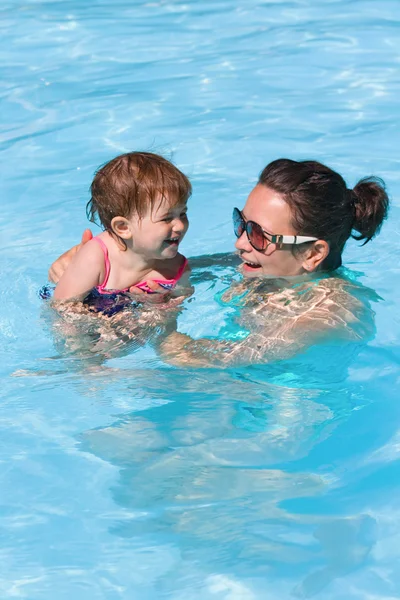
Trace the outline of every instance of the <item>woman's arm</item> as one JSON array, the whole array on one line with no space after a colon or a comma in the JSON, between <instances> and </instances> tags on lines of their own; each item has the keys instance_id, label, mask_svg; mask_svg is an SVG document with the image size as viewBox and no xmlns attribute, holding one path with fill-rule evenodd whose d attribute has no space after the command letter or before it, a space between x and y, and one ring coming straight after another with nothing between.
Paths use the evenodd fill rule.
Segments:
<instances>
[{"instance_id":1,"label":"woman's arm","mask_svg":"<svg viewBox=\"0 0 400 600\"><path fill-rule=\"evenodd\" d=\"M258 310L266 312L267 325L263 327L262 322L242 340L226 340L201 338L196 340L184 334L176 332L171 334L161 342L159 349L162 356L167 362L178 366L220 368L238 365L269 363L279 360L287 359L328 338L358 341L370 337L374 330L372 312L356 298L339 287L337 290L333 289L326 290L323 300L317 302L310 298L300 311L286 314L282 312L277 313L265 306L260 306ZM274 328L271 319L277 323Z\"/></svg>"},{"instance_id":2,"label":"woman's arm","mask_svg":"<svg viewBox=\"0 0 400 600\"><path fill-rule=\"evenodd\" d=\"M72 259L58 283L54 292L54 300L83 300L91 289L99 284L104 273L104 256L101 248L94 240L81 247Z\"/></svg>"},{"instance_id":3,"label":"woman's arm","mask_svg":"<svg viewBox=\"0 0 400 600\"><path fill-rule=\"evenodd\" d=\"M296 354L307 345L304 341L304 336L299 339L280 337L266 338L260 333L250 333L245 340L237 341L201 338L196 340L185 334L174 332L161 342L159 349L162 358L172 365L179 366L213 368L222 368L232 366L266 363L291 357Z\"/></svg>"}]
</instances>

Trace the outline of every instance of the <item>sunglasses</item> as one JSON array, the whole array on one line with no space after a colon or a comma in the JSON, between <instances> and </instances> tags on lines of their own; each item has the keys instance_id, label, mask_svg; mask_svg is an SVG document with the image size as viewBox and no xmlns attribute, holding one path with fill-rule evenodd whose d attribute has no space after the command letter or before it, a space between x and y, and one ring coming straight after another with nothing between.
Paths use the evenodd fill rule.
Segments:
<instances>
[{"instance_id":1,"label":"sunglasses","mask_svg":"<svg viewBox=\"0 0 400 600\"><path fill-rule=\"evenodd\" d=\"M234 232L237 238L241 237L245 231L249 242L254 249L261 252L267 248L269 244L277 244L279 248L284 244L299 244L312 241L316 241L319 238L304 236L278 235L272 235L265 230L257 223L250 220L246 222L239 208L233 208L233 220Z\"/></svg>"}]
</instances>

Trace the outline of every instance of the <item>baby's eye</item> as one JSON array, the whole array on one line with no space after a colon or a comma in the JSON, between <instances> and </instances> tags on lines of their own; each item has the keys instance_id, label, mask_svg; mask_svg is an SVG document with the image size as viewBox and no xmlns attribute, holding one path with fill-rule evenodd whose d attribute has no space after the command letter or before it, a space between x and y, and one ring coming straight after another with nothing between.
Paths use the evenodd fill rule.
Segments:
<instances>
[{"instance_id":1,"label":"baby's eye","mask_svg":"<svg viewBox=\"0 0 400 600\"><path fill-rule=\"evenodd\" d=\"M162 219L162 222L170 222L172 221L172 217L171 216L167 216L169 217L164 217L166 218Z\"/></svg>"},{"instance_id":2,"label":"baby's eye","mask_svg":"<svg viewBox=\"0 0 400 600\"><path fill-rule=\"evenodd\" d=\"M180 215L181 217L186 218L187 216L187 210L183 211Z\"/></svg>"}]
</instances>

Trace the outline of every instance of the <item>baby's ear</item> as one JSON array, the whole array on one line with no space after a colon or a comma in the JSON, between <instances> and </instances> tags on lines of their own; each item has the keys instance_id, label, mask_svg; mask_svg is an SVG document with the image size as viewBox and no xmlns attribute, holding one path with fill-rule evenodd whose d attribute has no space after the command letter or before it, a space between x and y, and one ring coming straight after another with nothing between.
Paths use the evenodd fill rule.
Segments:
<instances>
[{"instance_id":1,"label":"baby's ear","mask_svg":"<svg viewBox=\"0 0 400 600\"><path fill-rule=\"evenodd\" d=\"M112 231L118 236L123 239L128 239L132 237L132 234L128 220L124 217L117 216L112 219L111 224Z\"/></svg>"}]
</instances>

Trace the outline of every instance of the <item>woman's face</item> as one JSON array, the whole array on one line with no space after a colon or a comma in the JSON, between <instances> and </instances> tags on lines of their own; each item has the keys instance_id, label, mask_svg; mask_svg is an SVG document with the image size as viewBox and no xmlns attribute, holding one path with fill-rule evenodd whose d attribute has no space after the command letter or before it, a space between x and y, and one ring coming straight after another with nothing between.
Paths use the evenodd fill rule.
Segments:
<instances>
[{"instance_id":1,"label":"woman's face","mask_svg":"<svg viewBox=\"0 0 400 600\"><path fill-rule=\"evenodd\" d=\"M279 250L276 244L269 244L265 251L256 251L249 242L245 231L237 240L235 245L243 262L242 272L245 276L256 277L261 275L276 276L294 276L302 274L307 270L303 265L303 257L301 253L294 257L291 246L285 246ZM291 212L289 206L279 194L262 184L258 184L251 192L242 211L243 216L246 221L256 221L264 230L272 235L294 235L302 233L294 230L291 224Z\"/></svg>"}]
</instances>

